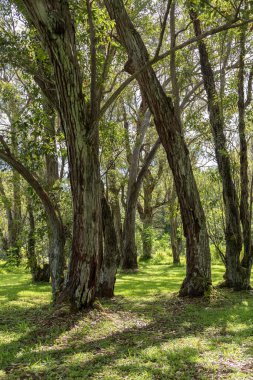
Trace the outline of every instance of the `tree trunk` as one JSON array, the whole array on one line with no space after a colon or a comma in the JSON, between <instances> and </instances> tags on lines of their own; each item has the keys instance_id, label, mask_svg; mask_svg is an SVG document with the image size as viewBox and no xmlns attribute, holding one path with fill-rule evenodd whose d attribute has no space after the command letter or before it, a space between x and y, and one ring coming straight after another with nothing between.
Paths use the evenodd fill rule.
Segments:
<instances>
[{"instance_id":1,"label":"tree trunk","mask_svg":"<svg viewBox=\"0 0 253 380\"><path fill-rule=\"evenodd\" d=\"M104 241L103 250L103 259L100 273L99 286L98 284L97 296L109 298L114 296L114 287L116 279L116 275L118 264L119 251L118 249L116 232L114 226L113 216L109 205L104 195L103 195L101 199L102 216L103 236Z\"/></svg>"},{"instance_id":2,"label":"tree trunk","mask_svg":"<svg viewBox=\"0 0 253 380\"><path fill-rule=\"evenodd\" d=\"M110 204L113 217L114 226L116 234L117 240L118 249L120 254L118 259L120 259L120 255L122 251L122 244L123 240L122 233L123 233L122 228L121 214L120 203L119 199L120 187L117 187L117 184L115 170L115 164L114 164L111 171L110 172L108 178L108 183L109 189L112 195L110 200Z\"/></svg>"},{"instance_id":3,"label":"tree trunk","mask_svg":"<svg viewBox=\"0 0 253 380\"><path fill-rule=\"evenodd\" d=\"M152 239L152 216L148 215L147 214L143 222L142 239L143 252L142 256L144 260L147 260L151 258L152 254L152 246L153 248Z\"/></svg>"},{"instance_id":4,"label":"tree trunk","mask_svg":"<svg viewBox=\"0 0 253 380\"><path fill-rule=\"evenodd\" d=\"M28 197L27 202L27 207L29 222L29 228L27 246L27 251L28 265L31 271L33 281L37 281L35 279L35 274L37 267L37 260L35 250L35 243L36 245L35 236L35 221L32 206L30 201Z\"/></svg>"},{"instance_id":5,"label":"tree trunk","mask_svg":"<svg viewBox=\"0 0 253 380\"><path fill-rule=\"evenodd\" d=\"M155 183L151 174L150 170L147 170L143 183L143 196L144 200L143 209L140 204L138 207L139 213L142 224L142 234L141 232L143 252L142 256L144 260L150 259L152 255L152 226L153 216L152 199L152 195L155 185Z\"/></svg>"},{"instance_id":6,"label":"tree trunk","mask_svg":"<svg viewBox=\"0 0 253 380\"><path fill-rule=\"evenodd\" d=\"M27 251L28 265L31 271L32 278L33 282L49 282L50 278L50 271L49 264L44 264L42 268L38 265L37 261L36 252L35 227L35 221L31 202L29 198L27 200L27 207L29 222L29 229L27 247Z\"/></svg>"},{"instance_id":7,"label":"tree trunk","mask_svg":"<svg viewBox=\"0 0 253 380\"><path fill-rule=\"evenodd\" d=\"M225 228L226 250L226 269L224 286L238 289L245 286L241 282L242 272L240 262L240 255L242 248L242 241L238 200L235 185L233 181L229 156L226 144L226 139L224 131L224 121L222 109L219 103L219 99L215 84L214 74L210 63L207 49L204 41L199 41L198 43L201 69L205 88L208 100L208 108L215 148L215 153L219 172L222 182L226 225ZM200 22L195 12L191 9L190 14L194 26L195 34L198 37L202 32Z\"/></svg>"},{"instance_id":8,"label":"tree trunk","mask_svg":"<svg viewBox=\"0 0 253 380\"><path fill-rule=\"evenodd\" d=\"M128 196L125 214L125 217L123 233L123 241L122 264L122 269L127 270L135 270L138 268L137 257L137 250L135 242L135 226L136 214L137 202L140 189L144 178L148 170L149 166L155 155L160 145L160 140L158 139L153 146L149 152L146 156L141 169L138 174L136 181L132 184L131 188L131 192L128 192Z\"/></svg>"},{"instance_id":9,"label":"tree trunk","mask_svg":"<svg viewBox=\"0 0 253 380\"><path fill-rule=\"evenodd\" d=\"M175 215L171 215L170 220L170 232L171 244L173 260L173 264L180 264L180 255L182 251L182 239L178 234L178 223L177 218Z\"/></svg>"},{"instance_id":10,"label":"tree trunk","mask_svg":"<svg viewBox=\"0 0 253 380\"><path fill-rule=\"evenodd\" d=\"M49 244L48 249L49 265L50 269L51 277L54 276L54 281L52 278L52 284L60 280L60 284L55 287L61 289L64 280L65 255L64 257L65 234L60 225L55 224L52 226L50 221L48 218L48 236ZM50 152L47 153L45 157L46 165L46 176L47 188L49 192L52 192L54 186L59 179L59 172L57 150L56 144L55 121L56 120L55 111L46 100L43 105L44 107L45 115L47 119L46 130L46 140L50 147ZM59 201L58 197L54 193L54 199L55 203L59 208ZM56 261L60 254L62 262L60 264ZM57 290L53 289L53 294Z\"/></svg>"},{"instance_id":11,"label":"tree trunk","mask_svg":"<svg viewBox=\"0 0 253 380\"><path fill-rule=\"evenodd\" d=\"M12 260L18 265L20 264L20 259L21 259L20 255L19 238L19 234L20 220L18 220L18 211L20 211L20 208L17 208L17 201L18 197L13 194L12 201L7 197L2 180L0 177L0 192L3 203L5 207L7 220L8 232L7 247L6 245L8 257ZM13 189L17 186L13 185ZM14 177L14 173L13 171L13 179ZM20 178L17 179L20 181ZM21 218L21 214L19 217Z\"/></svg>"},{"instance_id":12,"label":"tree trunk","mask_svg":"<svg viewBox=\"0 0 253 380\"><path fill-rule=\"evenodd\" d=\"M137 134L132 154L130 151L130 144L127 135L127 149L129 165L129 175L127 191L127 195L125 217L123 229L123 241L122 248L121 265L123 270L135 270L138 268L137 255L137 249L135 239L136 215L137 201L141 183L137 184L137 180L139 168L139 159L141 147L145 137L147 129L150 123L150 113L147 109L146 103L142 101L139 111L140 115L137 122ZM125 120L125 125L128 126L127 120ZM128 133L127 127L125 127Z\"/></svg>"},{"instance_id":13,"label":"tree trunk","mask_svg":"<svg viewBox=\"0 0 253 380\"><path fill-rule=\"evenodd\" d=\"M23 2L30 17L48 51L54 70L54 75L56 90L59 102L59 110L63 124L67 147L73 205L73 233L72 248L67 283L60 299L71 303L73 307L78 309L91 305L94 301L98 278L99 242L99 233L101 212L100 207L100 180L98 150L98 127L93 118L97 115L90 112L90 107L85 102L82 90L82 80L77 59L74 28L69 9L68 2L45 0L40 1L24 0ZM92 104L93 109L96 104Z\"/></svg>"},{"instance_id":14,"label":"tree trunk","mask_svg":"<svg viewBox=\"0 0 253 380\"><path fill-rule=\"evenodd\" d=\"M172 187L171 194L169 201L170 223L170 235L172 252L173 260L173 264L180 264L180 255L182 251L182 238L179 234L178 229L179 228L178 217L177 212L178 214L177 205L177 200L175 186L173 183Z\"/></svg>"},{"instance_id":15,"label":"tree trunk","mask_svg":"<svg viewBox=\"0 0 253 380\"><path fill-rule=\"evenodd\" d=\"M119 198L119 193L116 197L115 193L111 202L111 207L114 225L115 230L116 234L117 242L119 253L119 260L120 258L120 254L122 251L122 245L123 241L122 232L123 234L122 227L121 214Z\"/></svg>"},{"instance_id":16,"label":"tree trunk","mask_svg":"<svg viewBox=\"0 0 253 380\"><path fill-rule=\"evenodd\" d=\"M64 228L59 210L55 204L51 200L48 194L29 170L19 161L12 155L8 147L0 135L1 144L5 150L0 149L0 157L21 175L30 185L39 197L45 209L52 235L52 243L51 258L49 258L51 266L50 267L51 273L53 300L55 301L62 288L64 277L63 278L64 262L64 251L65 239Z\"/></svg>"},{"instance_id":17,"label":"tree trunk","mask_svg":"<svg viewBox=\"0 0 253 380\"><path fill-rule=\"evenodd\" d=\"M125 216L123 232L123 247L121 259L121 266L123 270L138 270L137 255L137 249L135 241L136 212L137 204L138 192L133 191L131 195L128 200L127 205Z\"/></svg>"},{"instance_id":18,"label":"tree trunk","mask_svg":"<svg viewBox=\"0 0 253 380\"><path fill-rule=\"evenodd\" d=\"M1 246L2 250L6 255L6 253L8 250L8 240L4 233L2 229L0 229L0 234L1 244L2 242Z\"/></svg>"},{"instance_id":19,"label":"tree trunk","mask_svg":"<svg viewBox=\"0 0 253 380\"><path fill-rule=\"evenodd\" d=\"M240 288L245 289L250 289L250 282L253 257L251 237L251 224L250 207L251 209L250 201L249 188L248 165L248 150L246 136L245 119L246 103L244 93L244 86L245 56L246 53L245 48L245 43L246 35L245 28L242 28L240 35L240 54L239 61L238 84L238 107L239 123L238 127L240 146L240 186L241 190L240 199L240 218L242 226L243 237L244 253L241 263L241 271Z\"/></svg>"},{"instance_id":20,"label":"tree trunk","mask_svg":"<svg viewBox=\"0 0 253 380\"><path fill-rule=\"evenodd\" d=\"M11 245L12 253L16 260L18 266L20 264L21 260L20 246L21 246L20 236L22 228L21 200L21 191L20 176L17 172L13 171L13 211L12 232L12 240Z\"/></svg>"},{"instance_id":21,"label":"tree trunk","mask_svg":"<svg viewBox=\"0 0 253 380\"><path fill-rule=\"evenodd\" d=\"M138 82L153 115L158 134L167 154L168 161L173 174L179 201L186 240L187 252L187 270L186 277L182 285L180 292L180 296L201 296L209 287L211 283L211 276L210 253L205 217L193 174L188 150L185 143L181 127L180 122L175 112L171 99L167 96L157 78L155 72L149 64L149 58L147 50L139 34L134 27L126 11L122 0L105 0L105 4L110 15L115 21L119 37L121 42L127 50L129 60L125 66L126 70L131 73L137 72L145 66L145 69L139 72L137 78Z\"/></svg>"}]
</instances>

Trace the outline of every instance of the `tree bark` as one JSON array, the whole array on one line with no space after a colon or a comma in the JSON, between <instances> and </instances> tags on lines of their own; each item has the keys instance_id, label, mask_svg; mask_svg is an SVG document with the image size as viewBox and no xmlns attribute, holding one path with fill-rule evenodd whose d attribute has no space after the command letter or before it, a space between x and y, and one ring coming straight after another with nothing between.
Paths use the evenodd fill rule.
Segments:
<instances>
[{"instance_id":1,"label":"tree bark","mask_svg":"<svg viewBox=\"0 0 253 380\"><path fill-rule=\"evenodd\" d=\"M219 101L219 97L216 88L213 70L211 66L207 49L204 41L199 41L198 44L200 60L201 70L208 101L208 108L210 121L215 148L215 153L219 172L222 182L223 196L226 224L225 229L226 251L226 269L224 286L239 289L243 289L245 285L243 278L244 276L240 262L240 255L242 248L242 239L240 223L239 204L234 182L233 182L229 155L226 144L226 139L224 131L224 122L223 113ZM191 10L190 14L193 24L196 37L202 34L200 22L195 11Z\"/></svg>"},{"instance_id":2,"label":"tree bark","mask_svg":"<svg viewBox=\"0 0 253 380\"><path fill-rule=\"evenodd\" d=\"M101 213L100 206L100 184L98 150L98 129L94 119L96 115L91 114L88 106L85 102L82 90L82 80L77 58L75 39L75 33L69 10L68 2L45 0L38 1L24 0L23 3L47 50L53 67L56 90L59 102L59 110L64 127L64 131L67 145L73 205L73 231L72 250L66 286L61 296L61 301L70 302L74 308L81 308L91 305L94 301L98 277L99 241L99 233Z\"/></svg>"},{"instance_id":3,"label":"tree bark","mask_svg":"<svg viewBox=\"0 0 253 380\"><path fill-rule=\"evenodd\" d=\"M202 296L211 284L210 252L205 217L196 184L193 174L188 150L185 143L181 127L180 122L174 109L171 98L167 97L152 68L148 63L149 59L147 50L139 34L133 25L126 11L122 0L105 0L105 4L110 15L115 21L120 41L127 51L129 59L125 67L128 72L134 73L146 65L146 68L138 74L137 80L153 115L158 134L167 154L168 161L173 174L179 201L186 240L187 248L187 270L186 277L182 285L180 292L180 296Z\"/></svg>"}]
</instances>

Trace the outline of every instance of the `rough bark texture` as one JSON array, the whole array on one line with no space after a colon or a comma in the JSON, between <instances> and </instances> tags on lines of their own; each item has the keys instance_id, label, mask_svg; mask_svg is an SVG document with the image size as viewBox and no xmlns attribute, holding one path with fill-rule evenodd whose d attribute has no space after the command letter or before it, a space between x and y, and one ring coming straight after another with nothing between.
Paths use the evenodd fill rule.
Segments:
<instances>
[{"instance_id":1,"label":"rough bark texture","mask_svg":"<svg viewBox=\"0 0 253 380\"><path fill-rule=\"evenodd\" d=\"M186 277L182 285L180 292L181 295L200 296L208 289L211 283L210 251L207 231L205 217L193 174L188 150L186 146L180 124L174 109L171 99L167 97L151 66L148 65L149 59L147 50L138 32L137 32L130 19L121 0L105 0L105 4L110 15L115 21L119 37L128 54L129 60L125 67L130 72L136 72L145 65L147 65L146 69L140 72L137 78L138 82L153 115L158 134L167 154L168 161L173 174L180 206L187 246L187 270Z\"/></svg>"},{"instance_id":2,"label":"rough bark texture","mask_svg":"<svg viewBox=\"0 0 253 380\"><path fill-rule=\"evenodd\" d=\"M30 17L48 51L54 70L54 77L61 118L63 122L68 152L68 157L73 204L73 230L72 253L70 261L67 284L61 298L63 300L70 301L74 308L86 307L94 302L98 272L100 209L100 185L98 151L98 128L91 117L82 92L82 81L77 60L75 41L75 33L67 1L42 0L38 1L24 0L23 2Z\"/></svg>"},{"instance_id":3,"label":"rough bark texture","mask_svg":"<svg viewBox=\"0 0 253 380\"><path fill-rule=\"evenodd\" d=\"M116 274L118 265L119 251L118 249L116 232L114 226L113 216L109 205L104 195L103 195L101 199L102 217L103 239L104 239L103 250L103 259L100 274L99 284L98 286L97 295L100 297L104 297L109 298L114 296L114 286L116 279Z\"/></svg>"},{"instance_id":4,"label":"rough bark texture","mask_svg":"<svg viewBox=\"0 0 253 380\"><path fill-rule=\"evenodd\" d=\"M240 222L239 203L234 182L233 181L229 155L227 148L226 139L224 131L224 122L223 113L219 101L219 97L216 88L213 70L211 66L207 49L204 41L199 41L198 44L201 68L205 90L207 95L209 116L215 148L215 153L219 172L222 182L223 196L226 224L225 228L226 250L226 269L224 286L240 289L245 288L245 274L240 262L240 255L242 248L242 239ZM196 14L193 10L189 12L193 23L196 37L202 33L200 22ZM245 157L245 147L242 134L241 133L240 143L243 144L243 151L241 151L241 164ZM243 129L242 122L242 113L241 115L239 128ZM241 169L245 176L245 161ZM244 188L243 192L248 191ZM242 211L244 212L244 207Z\"/></svg>"}]
</instances>

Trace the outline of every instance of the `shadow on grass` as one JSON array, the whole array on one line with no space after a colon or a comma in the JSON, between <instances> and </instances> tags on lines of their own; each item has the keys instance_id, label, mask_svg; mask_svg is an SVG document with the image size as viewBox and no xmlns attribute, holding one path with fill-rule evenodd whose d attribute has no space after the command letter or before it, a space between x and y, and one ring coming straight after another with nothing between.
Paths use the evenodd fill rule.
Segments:
<instances>
[{"instance_id":1,"label":"shadow on grass","mask_svg":"<svg viewBox=\"0 0 253 380\"><path fill-rule=\"evenodd\" d=\"M180 379L199 379L216 378L216 369L207 367L203 362L220 345L234 344L237 349L245 339L253 334L252 313L253 305L252 296L248 293L234 293L226 291L215 292L210 300L200 300L180 299L174 294L167 295L179 286L185 269L166 265L153 267L143 266L137 274L119 274L115 300L103 301L101 310L92 310L88 312L71 315L63 311L54 311L45 305L16 310L11 306L4 319L10 318L7 328L14 329L20 327L12 314L21 312L20 319L28 322L27 330L14 341L3 343L0 348L4 354L2 367L5 371L7 379L102 379L106 380L133 379L151 380ZM228 373L233 373L233 369L226 365L222 371ZM246 346L245 353L250 355L250 347ZM14 294L21 293L15 289ZM240 331L236 330L239 325Z\"/></svg>"},{"instance_id":2,"label":"shadow on grass","mask_svg":"<svg viewBox=\"0 0 253 380\"><path fill-rule=\"evenodd\" d=\"M131 379L172 379L176 378L189 379L201 379L205 372L198 362L201 352L197 346L193 347L191 342L187 344L187 339L195 339L213 326L218 331L218 335L208 339L210 346L217 344L219 336L220 342L226 338L229 343L237 334L230 331L229 324L236 321L247 321L252 319L252 309L244 310L243 316L228 297L222 303L213 301L211 311L209 302L188 300L184 301L174 297L161 297L157 299L139 303L120 298L104 304L111 307L103 312L94 310L92 317L88 312L74 316L52 314L43 320L45 325L36 326L34 330L22 337L19 342L19 347L29 347L29 350L23 350L21 355L17 358L14 350L5 367L7 374L19 379L27 378L50 379L100 379L121 379L129 377ZM113 331L115 323L104 331L104 336L96 338L96 333L103 334L102 327L105 322L110 323L119 317L123 319L130 318L135 325L130 328L121 326L119 331ZM241 333L241 338L253 333L253 328L249 328ZM8 351L12 345L7 344L3 348ZM66 338L58 340L63 332ZM145 313L149 320L141 319ZM182 338L186 339L185 343Z\"/></svg>"}]
</instances>

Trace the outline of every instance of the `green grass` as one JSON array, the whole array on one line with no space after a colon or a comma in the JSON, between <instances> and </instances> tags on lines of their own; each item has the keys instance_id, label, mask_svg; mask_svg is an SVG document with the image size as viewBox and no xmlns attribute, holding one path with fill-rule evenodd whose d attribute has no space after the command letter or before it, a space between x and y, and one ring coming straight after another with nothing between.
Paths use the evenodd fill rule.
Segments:
<instances>
[{"instance_id":1,"label":"green grass","mask_svg":"<svg viewBox=\"0 0 253 380\"><path fill-rule=\"evenodd\" d=\"M178 266L141 263L140 272L133 274L119 274L116 289L116 296L113 300L97 303L94 309L71 316L66 310L53 310L50 304L50 288L49 284L33 285L29 274L23 269L8 271L0 267L0 379L93 379L116 380L123 379L134 380L235 379L253 379L253 298L250 292L213 291L210 298L205 300L179 299L176 294L184 276L185 266ZM213 265L213 277L215 284L222 279L223 269L221 265Z\"/></svg>"}]
</instances>

